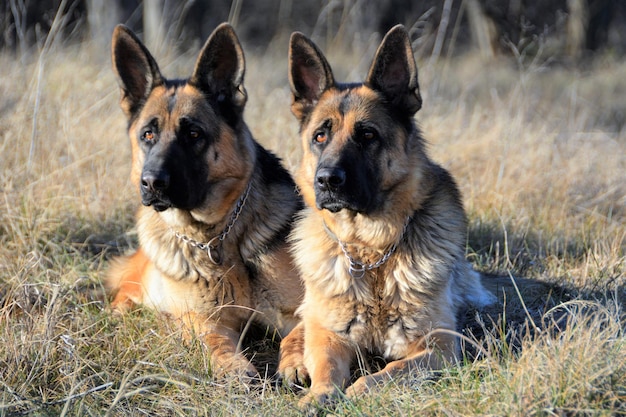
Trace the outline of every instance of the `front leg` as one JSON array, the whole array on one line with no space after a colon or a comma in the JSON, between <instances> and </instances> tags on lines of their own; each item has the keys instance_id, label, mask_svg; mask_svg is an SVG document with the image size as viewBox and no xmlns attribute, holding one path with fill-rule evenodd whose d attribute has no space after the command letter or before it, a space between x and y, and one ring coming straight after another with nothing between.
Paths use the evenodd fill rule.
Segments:
<instances>
[{"instance_id":1,"label":"front leg","mask_svg":"<svg viewBox=\"0 0 626 417\"><path fill-rule=\"evenodd\" d=\"M110 267L105 277L104 283L107 291L114 296L111 302L111 307L114 312L118 313L122 313L143 302L145 295L146 288L150 286L151 280L160 279L160 275L154 273L154 266L140 247L133 255L115 258Z\"/></svg>"},{"instance_id":2,"label":"front leg","mask_svg":"<svg viewBox=\"0 0 626 417\"><path fill-rule=\"evenodd\" d=\"M372 374L363 376L358 379L345 391L348 397L353 398L363 394L380 384L391 380L405 374L409 374L414 370L441 370L446 363L453 363L457 360L458 346L458 338L453 334L446 332L437 333L429 339L423 338L413 343L408 355L402 359L389 362L382 370Z\"/></svg>"},{"instance_id":3,"label":"front leg","mask_svg":"<svg viewBox=\"0 0 626 417\"><path fill-rule=\"evenodd\" d=\"M306 384L309 379L309 375L304 363L304 325L301 321L281 342L280 346L278 372L279 376L285 384L292 387Z\"/></svg>"},{"instance_id":4,"label":"front leg","mask_svg":"<svg viewBox=\"0 0 626 417\"><path fill-rule=\"evenodd\" d=\"M252 363L237 349L238 341L241 336L240 332L222 323L216 323L206 320L196 313L188 312L184 318L185 324L195 332L200 338L208 349L210 353L211 364L214 376L220 377L230 375L238 377L245 383L250 383L259 378L258 372Z\"/></svg>"},{"instance_id":5,"label":"front leg","mask_svg":"<svg viewBox=\"0 0 626 417\"><path fill-rule=\"evenodd\" d=\"M355 351L350 342L336 333L324 327L315 321L305 321L304 363L309 372L311 380L310 392L299 402L299 408L307 409L329 403L338 396L349 381L350 373L350 365L355 355Z\"/></svg>"}]
</instances>

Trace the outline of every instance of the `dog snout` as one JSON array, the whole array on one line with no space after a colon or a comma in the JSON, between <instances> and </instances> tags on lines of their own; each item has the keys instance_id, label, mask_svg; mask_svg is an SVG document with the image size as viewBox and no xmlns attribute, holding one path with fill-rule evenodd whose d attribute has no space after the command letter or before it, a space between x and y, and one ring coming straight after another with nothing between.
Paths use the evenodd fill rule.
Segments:
<instances>
[{"instance_id":1,"label":"dog snout","mask_svg":"<svg viewBox=\"0 0 626 417\"><path fill-rule=\"evenodd\" d=\"M318 169L316 176L317 185L321 191L332 191L336 190L344 185L346 181L346 174L344 170L336 167L323 167Z\"/></svg>"},{"instance_id":2,"label":"dog snout","mask_svg":"<svg viewBox=\"0 0 626 417\"><path fill-rule=\"evenodd\" d=\"M141 179L141 185L142 191L148 193L157 194L162 192L166 190L169 186L170 180L170 176L167 172L161 171L154 172L154 171L143 172Z\"/></svg>"}]
</instances>

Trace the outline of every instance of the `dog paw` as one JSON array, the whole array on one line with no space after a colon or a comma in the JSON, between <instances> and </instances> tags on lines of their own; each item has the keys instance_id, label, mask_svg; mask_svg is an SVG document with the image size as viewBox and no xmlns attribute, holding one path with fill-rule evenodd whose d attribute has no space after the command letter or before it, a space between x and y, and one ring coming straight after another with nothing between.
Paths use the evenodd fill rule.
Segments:
<instances>
[{"instance_id":1,"label":"dog paw","mask_svg":"<svg viewBox=\"0 0 626 417\"><path fill-rule=\"evenodd\" d=\"M264 380L256 370L252 371L253 370L247 370L247 371L240 373L236 375L236 380L242 388L243 387L247 392L258 389L263 385Z\"/></svg>"},{"instance_id":2,"label":"dog paw","mask_svg":"<svg viewBox=\"0 0 626 417\"><path fill-rule=\"evenodd\" d=\"M111 314L115 316L122 316L126 314L136 308L138 304L131 298L126 296L119 292L111 302L108 309Z\"/></svg>"},{"instance_id":3,"label":"dog paw","mask_svg":"<svg viewBox=\"0 0 626 417\"><path fill-rule=\"evenodd\" d=\"M333 388L327 390L312 392L310 392L299 401L298 407L305 415L310 416L317 415L321 408L332 405L337 400L341 394L340 390Z\"/></svg>"},{"instance_id":4,"label":"dog paw","mask_svg":"<svg viewBox=\"0 0 626 417\"><path fill-rule=\"evenodd\" d=\"M259 383L262 379L260 375L256 369L252 364L248 364L245 370L244 370L238 374L239 379L244 383L248 385L254 385Z\"/></svg>"},{"instance_id":5,"label":"dog paw","mask_svg":"<svg viewBox=\"0 0 626 417\"><path fill-rule=\"evenodd\" d=\"M309 382L309 374L304 362L304 327L301 325L295 328L292 332L285 337L281 343L279 357L278 369L277 373L282 384L291 387L301 387L305 385Z\"/></svg>"},{"instance_id":6,"label":"dog paw","mask_svg":"<svg viewBox=\"0 0 626 417\"><path fill-rule=\"evenodd\" d=\"M244 358L234 357L229 363L222 363L219 367L214 364L213 373L213 377L220 379L234 378L247 387L251 387L259 382L261 379L260 375L254 365Z\"/></svg>"},{"instance_id":7,"label":"dog paw","mask_svg":"<svg viewBox=\"0 0 626 417\"><path fill-rule=\"evenodd\" d=\"M286 355L282 352L280 359L277 372L279 380L281 384L292 388L301 388L309 384L310 380L309 374L307 369L303 362L302 354Z\"/></svg>"},{"instance_id":8,"label":"dog paw","mask_svg":"<svg viewBox=\"0 0 626 417\"><path fill-rule=\"evenodd\" d=\"M370 391L370 387L368 381L365 377L361 377L346 389L346 396L351 399L358 397L365 394Z\"/></svg>"},{"instance_id":9,"label":"dog paw","mask_svg":"<svg viewBox=\"0 0 626 417\"><path fill-rule=\"evenodd\" d=\"M287 387L300 389L305 387L309 385L310 379L308 372L306 368L302 363L298 365L288 365L279 367L278 373L278 380L280 384Z\"/></svg>"}]
</instances>

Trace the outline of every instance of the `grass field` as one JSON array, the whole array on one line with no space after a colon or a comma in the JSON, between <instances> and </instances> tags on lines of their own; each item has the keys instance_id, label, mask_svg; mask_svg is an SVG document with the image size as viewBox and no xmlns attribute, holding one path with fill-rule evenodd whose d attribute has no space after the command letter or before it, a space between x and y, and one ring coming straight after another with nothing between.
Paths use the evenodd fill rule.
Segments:
<instances>
[{"instance_id":1,"label":"grass field","mask_svg":"<svg viewBox=\"0 0 626 417\"><path fill-rule=\"evenodd\" d=\"M420 415L626 415L626 344L624 307L626 293L626 61L600 56L580 69L507 59L483 62L470 54L428 65L428 60L418 60L424 107L416 116L424 131L432 157L453 172L462 190L470 219L468 256L477 269L493 277L487 283L499 293L502 304L478 315L468 311L465 333L469 356L463 365L448 368L435 378L423 374L390 383L366 398L342 402L331 412L335 415L399 416ZM172 415L297 415L297 394L274 388L272 377L278 340L251 341L250 353L269 378L249 390L234 381L212 379L207 354L198 341L183 342L180 328L143 308L123 317L111 316L101 279L111 256L134 248L133 213L138 201L129 181L130 150L107 47L87 44L74 48L52 47L33 59L0 55L0 334L0 415L104 415L117 416ZM300 157L296 122L289 112L290 99L286 79L286 40L263 57L248 56L246 83L250 98L245 117L257 139L280 155L292 170ZM374 51L362 58L338 50L327 54L339 80L362 80ZM166 76L188 76L195 56L157 56Z\"/></svg>"}]
</instances>

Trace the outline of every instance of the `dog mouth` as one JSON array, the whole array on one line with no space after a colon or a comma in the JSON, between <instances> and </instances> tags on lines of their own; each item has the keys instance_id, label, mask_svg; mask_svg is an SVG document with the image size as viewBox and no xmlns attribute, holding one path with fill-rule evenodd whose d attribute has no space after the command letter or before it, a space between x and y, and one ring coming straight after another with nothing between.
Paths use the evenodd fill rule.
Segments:
<instances>
[{"instance_id":1,"label":"dog mouth","mask_svg":"<svg viewBox=\"0 0 626 417\"><path fill-rule=\"evenodd\" d=\"M333 193L324 192L326 193L321 193L316 196L316 202L317 208L321 210L323 209L327 210L332 213L337 213L344 209L349 210L355 212L363 212L364 208L341 197Z\"/></svg>"},{"instance_id":2,"label":"dog mouth","mask_svg":"<svg viewBox=\"0 0 626 417\"><path fill-rule=\"evenodd\" d=\"M165 199L152 195L143 195L142 198L142 204L147 207L151 207L158 212L162 212L172 207L173 207L172 203Z\"/></svg>"},{"instance_id":3,"label":"dog mouth","mask_svg":"<svg viewBox=\"0 0 626 417\"><path fill-rule=\"evenodd\" d=\"M336 213L344 209L348 208L348 207L345 203L341 202L323 202L325 203L318 204L318 208L321 209L325 209L331 212L332 213Z\"/></svg>"},{"instance_id":4,"label":"dog mouth","mask_svg":"<svg viewBox=\"0 0 626 417\"><path fill-rule=\"evenodd\" d=\"M172 207L172 206L168 204L157 203L152 205L155 211L160 212L162 212Z\"/></svg>"}]
</instances>

